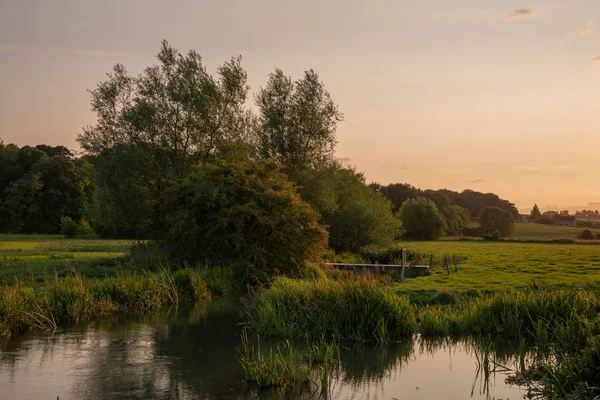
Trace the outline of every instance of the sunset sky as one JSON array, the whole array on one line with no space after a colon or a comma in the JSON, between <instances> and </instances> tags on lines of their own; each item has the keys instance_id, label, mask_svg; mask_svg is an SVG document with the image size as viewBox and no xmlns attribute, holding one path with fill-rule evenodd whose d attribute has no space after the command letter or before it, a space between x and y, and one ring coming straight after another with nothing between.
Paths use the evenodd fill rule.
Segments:
<instances>
[{"instance_id":1,"label":"sunset sky","mask_svg":"<svg viewBox=\"0 0 600 400\"><path fill-rule=\"evenodd\" d=\"M89 93L117 61L124 64L132 74L151 64L163 38L183 52L196 48L211 71L232 56L242 54L253 93L259 89L276 66L295 78L311 67L316 70L346 118L338 130L338 157L364 171L368 181L410 183L420 188L491 191L517 204L521 212L528 212L535 201L543 208L600 208L600 0L513 1L497 0L372 0L289 1L279 0L180 0L169 2L154 0L56 0L0 0L0 136L5 143L65 145L77 149L75 140L82 127L94 123L96 117L89 110Z\"/></svg>"}]
</instances>

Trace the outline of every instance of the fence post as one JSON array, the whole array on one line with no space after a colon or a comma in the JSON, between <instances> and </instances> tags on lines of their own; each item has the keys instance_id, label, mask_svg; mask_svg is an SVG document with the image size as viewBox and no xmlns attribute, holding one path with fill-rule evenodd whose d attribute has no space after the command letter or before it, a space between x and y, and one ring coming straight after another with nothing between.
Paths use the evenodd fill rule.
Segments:
<instances>
[{"instance_id":1,"label":"fence post","mask_svg":"<svg viewBox=\"0 0 600 400\"><path fill-rule=\"evenodd\" d=\"M448 259L446 255L444 255L444 262L447 272L448 275L450 275Z\"/></svg>"},{"instance_id":2,"label":"fence post","mask_svg":"<svg viewBox=\"0 0 600 400\"><path fill-rule=\"evenodd\" d=\"M402 268L401 277L401 281L405 280L404 279L406 264L406 250L404 247L402 250Z\"/></svg>"},{"instance_id":3,"label":"fence post","mask_svg":"<svg viewBox=\"0 0 600 400\"><path fill-rule=\"evenodd\" d=\"M457 256L453 255L453 259L455 270L455 272L458 272L458 268L457 264L456 257Z\"/></svg>"}]
</instances>

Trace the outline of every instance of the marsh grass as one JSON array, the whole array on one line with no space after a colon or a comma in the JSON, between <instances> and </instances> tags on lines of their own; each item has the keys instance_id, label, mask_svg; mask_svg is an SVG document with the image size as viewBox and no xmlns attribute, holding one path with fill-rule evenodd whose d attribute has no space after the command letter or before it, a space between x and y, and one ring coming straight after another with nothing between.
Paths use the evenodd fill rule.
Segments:
<instances>
[{"instance_id":1,"label":"marsh grass","mask_svg":"<svg viewBox=\"0 0 600 400\"><path fill-rule=\"evenodd\" d=\"M210 298L211 294L198 271L191 269L172 271L164 269L156 273L149 273L134 275L120 275L86 283L78 273L74 272L63 278L57 276L38 288L33 288L16 279L12 284L0 286L0 336L9 337L13 334L26 329L43 329L52 331L61 325L85 322L92 319L124 313L145 312L156 310L166 306L177 306L183 303L201 302Z\"/></svg>"},{"instance_id":2,"label":"marsh grass","mask_svg":"<svg viewBox=\"0 0 600 400\"><path fill-rule=\"evenodd\" d=\"M238 349L239 354L237 358L245 374L247 382L259 388L263 388L273 386L286 386L290 384L306 383L310 381L311 377L310 365L302 363L302 357L288 341L279 344L275 347L269 346L266 351L261 350L260 335L257 340L257 345L250 344L246 330L244 329L241 336L241 349Z\"/></svg>"},{"instance_id":3,"label":"marsh grass","mask_svg":"<svg viewBox=\"0 0 600 400\"><path fill-rule=\"evenodd\" d=\"M315 340L324 337L328 340L359 342L385 342L408 336L413 332L415 325L414 309L407 299L395 295L379 281L369 276L355 275L348 279L335 279L297 280L281 277L275 279L270 289L263 292L258 301L250 310L251 321L258 333L278 337Z\"/></svg>"}]
</instances>

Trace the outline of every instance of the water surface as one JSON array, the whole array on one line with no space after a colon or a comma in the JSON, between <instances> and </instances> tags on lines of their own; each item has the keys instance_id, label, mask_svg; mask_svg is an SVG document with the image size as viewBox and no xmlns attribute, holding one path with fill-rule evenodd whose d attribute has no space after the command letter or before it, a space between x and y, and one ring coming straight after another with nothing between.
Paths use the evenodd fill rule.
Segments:
<instances>
[{"instance_id":1,"label":"water surface","mask_svg":"<svg viewBox=\"0 0 600 400\"><path fill-rule=\"evenodd\" d=\"M324 398L317 386L308 385L293 393L269 390L255 391L245 387L243 373L236 359L243 322L240 303L231 299L220 298L203 307L176 313L165 313L139 318L117 319L56 333L30 333L0 343L0 399L97 399L234 399L257 398ZM329 399L518 399L523 397L524 391L504 383L508 372L485 373L478 362L477 347L465 342L426 343L420 340L408 340L402 343L386 346L363 345L347 346L339 354L340 366L326 394ZM513 361L507 354L496 354L503 365L510 365Z\"/></svg>"}]
</instances>

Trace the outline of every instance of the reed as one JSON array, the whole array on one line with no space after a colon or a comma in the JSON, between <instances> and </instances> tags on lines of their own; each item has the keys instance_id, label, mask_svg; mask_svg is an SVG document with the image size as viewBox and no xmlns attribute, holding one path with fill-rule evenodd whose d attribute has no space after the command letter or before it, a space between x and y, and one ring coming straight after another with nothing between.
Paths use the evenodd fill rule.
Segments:
<instances>
[{"instance_id":1,"label":"reed","mask_svg":"<svg viewBox=\"0 0 600 400\"><path fill-rule=\"evenodd\" d=\"M10 285L0 285L0 337L9 337L13 334L28 329L41 329L53 331L60 325L85 322L94 319L122 313L137 312L146 312L168 306L177 306L184 303L202 302L209 299L211 294L197 270L187 269L172 271L165 269L158 272L133 275L122 275L93 281L86 283L75 271L64 278L55 277L39 288L32 288L17 280Z\"/></svg>"},{"instance_id":2,"label":"reed","mask_svg":"<svg viewBox=\"0 0 600 400\"><path fill-rule=\"evenodd\" d=\"M263 292L257 303L250 311L252 324L259 333L278 337L317 340L323 336L329 340L360 342L374 341L385 342L408 336L413 333L415 326L414 308L406 298L397 296L379 281L366 276L356 275L349 279L339 279L297 280L281 277L275 279L271 288Z\"/></svg>"},{"instance_id":3,"label":"reed","mask_svg":"<svg viewBox=\"0 0 600 400\"><path fill-rule=\"evenodd\" d=\"M301 358L292 345L287 341L279 344L275 347L268 347L267 351L261 351L260 337L258 337L256 347L249 343L247 332L244 328L241 336L242 348L238 349L239 353L238 360L245 374L248 383L259 388L263 388L273 386L285 386L295 383L301 383L310 381L311 376L309 365L301 364Z\"/></svg>"}]
</instances>

